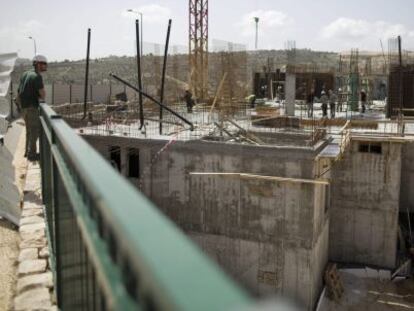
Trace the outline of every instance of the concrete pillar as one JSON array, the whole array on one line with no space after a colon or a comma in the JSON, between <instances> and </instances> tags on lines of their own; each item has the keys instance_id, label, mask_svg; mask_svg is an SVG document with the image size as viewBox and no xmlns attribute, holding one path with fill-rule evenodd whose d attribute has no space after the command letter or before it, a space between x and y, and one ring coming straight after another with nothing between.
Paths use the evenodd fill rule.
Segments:
<instances>
[{"instance_id":1,"label":"concrete pillar","mask_svg":"<svg viewBox=\"0 0 414 311\"><path fill-rule=\"evenodd\" d=\"M295 74L290 73L286 73L286 77L285 92L286 96L285 97L286 103L285 101L286 110L285 114L289 116L294 116L295 112L295 103L296 83L296 78Z\"/></svg>"}]
</instances>

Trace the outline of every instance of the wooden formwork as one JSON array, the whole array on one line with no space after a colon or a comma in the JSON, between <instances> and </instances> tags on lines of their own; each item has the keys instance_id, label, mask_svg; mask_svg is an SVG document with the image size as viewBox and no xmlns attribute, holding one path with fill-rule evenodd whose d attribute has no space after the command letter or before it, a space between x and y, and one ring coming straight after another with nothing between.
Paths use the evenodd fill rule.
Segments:
<instances>
[{"instance_id":1,"label":"wooden formwork","mask_svg":"<svg viewBox=\"0 0 414 311\"><path fill-rule=\"evenodd\" d=\"M308 126L308 127L312 126L317 127L330 127L334 126L341 127L345 125L346 124L348 120L344 118L338 118L332 119L324 118L322 119L301 119L300 122L302 127ZM361 128L374 129L378 129L378 121L372 120L350 120L349 128Z\"/></svg>"}]
</instances>

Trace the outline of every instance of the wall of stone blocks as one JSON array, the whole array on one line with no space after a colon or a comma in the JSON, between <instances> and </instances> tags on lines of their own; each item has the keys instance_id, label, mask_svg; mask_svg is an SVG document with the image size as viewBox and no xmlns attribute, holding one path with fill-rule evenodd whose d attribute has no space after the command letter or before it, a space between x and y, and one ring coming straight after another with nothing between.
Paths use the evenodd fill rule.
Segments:
<instances>
[{"instance_id":1,"label":"wall of stone blocks","mask_svg":"<svg viewBox=\"0 0 414 311\"><path fill-rule=\"evenodd\" d=\"M49 247L46 235L46 223L44 206L42 204L40 185L40 165L29 162L27 170L26 182L24 188L24 193L22 211L19 226L19 232L20 238L18 262L16 280L16 289L14 301L12 309L16 311L31 310L49 310L53 311L58 310L56 303L56 291L52 270L51 261L49 257Z\"/></svg>"}]
</instances>

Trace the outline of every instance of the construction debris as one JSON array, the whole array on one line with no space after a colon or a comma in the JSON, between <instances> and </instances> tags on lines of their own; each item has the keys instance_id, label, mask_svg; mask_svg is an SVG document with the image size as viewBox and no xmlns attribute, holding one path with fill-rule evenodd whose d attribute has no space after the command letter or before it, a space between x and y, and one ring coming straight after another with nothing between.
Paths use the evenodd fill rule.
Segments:
<instances>
[{"instance_id":1,"label":"construction debris","mask_svg":"<svg viewBox=\"0 0 414 311\"><path fill-rule=\"evenodd\" d=\"M344 288L342 283L341 278L338 272L336 264L332 263L328 263L327 267L325 270L324 277L324 281L327 288L327 293L329 298L337 302L340 300L344 292Z\"/></svg>"}]
</instances>

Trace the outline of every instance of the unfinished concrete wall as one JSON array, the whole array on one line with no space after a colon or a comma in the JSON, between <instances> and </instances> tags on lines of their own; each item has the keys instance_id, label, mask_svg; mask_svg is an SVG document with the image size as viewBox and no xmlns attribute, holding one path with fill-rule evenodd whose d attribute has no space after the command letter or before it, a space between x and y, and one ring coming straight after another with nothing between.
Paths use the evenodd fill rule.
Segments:
<instances>
[{"instance_id":1,"label":"unfinished concrete wall","mask_svg":"<svg viewBox=\"0 0 414 311\"><path fill-rule=\"evenodd\" d=\"M408 209L411 213L414 213L414 192L412 188L414 184L414 143L408 143L403 145L402 150L402 158L401 181L400 211L404 212Z\"/></svg>"},{"instance_id":2,"label":"unfinished concrete wall","mask_svg":"<svg viewBox=\"0 0 414 311\"><path fill-rule=\"evenodd\" d=\"M401 144L385 142L377 143L366 141L352 141L348 150L341 161L335 164L332 170L331 195L331 201L329 254L330 260L342 262L372 265L388 268L394 268L396 263L397 237L401 171Z\"/></svg>"},{"instance_id":3,"label":"unfinished concrete wall","mask_svg":"<svg viewBox=\"0 0 414 311\"><path fill-rule=\"evenodd\" d=\"M259 296L273 295L277 293L289 296L311 308L314 304L322 287L322 272L328 260L328 224L324 196L317 198L318 194L325 194L326 186L282 181L273 181L220 176L202 176L191 176L191 188L199 191L193 191L191 199L194 219L199 219L197 231L188 232L199 245L237 280Z\"/></svg>"},{"instance_id":4,"label":"unfinished concrete wall","mask_svg":"<svg viewBox=\"0 0 414 311\"><path fill-rule=\"evenodd\" d=\"M166 141L141 140L118 137L101 137L85 136L87 140L108 159L109 146L120 146L125 154L131 147L140 149L142 191L229 273L252 292L260 296L273 295L277 293L292 297L301 302L311 310L322 288L322 272L328 260L328 242L329 224L326 198L328 189L326 183L296 181L297 178L313 179L314 173L314 158L318 151L311 148L297 147L266 147L202 141L176 142L160 154L160 149L165 145ZM262 175L290 177L296 180L276 179L272 180L236 175L198 175L193 172L223 173L246 173ZM121 171L125 176L127 170L127 157L122 156ZM133 180L136 186L140 182Z\"/></svg>"}]
</instances>

